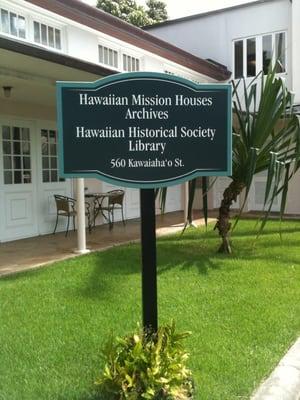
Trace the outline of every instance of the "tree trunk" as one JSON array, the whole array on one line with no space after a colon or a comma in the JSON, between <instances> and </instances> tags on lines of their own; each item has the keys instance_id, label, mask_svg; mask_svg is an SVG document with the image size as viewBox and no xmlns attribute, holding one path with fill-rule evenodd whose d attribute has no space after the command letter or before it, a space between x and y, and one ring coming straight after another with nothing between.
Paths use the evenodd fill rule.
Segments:
<instances>
[{"instance_id":1,"label":"tree trunk","mask_svg":"<svg viewBox=\"0 0 300 400\"><path fill-rule=\"evenodd\" d=\"M230 210L232 203L236 201L239 194L241 193L245 186L244 184L240 182L232 181L228 187L223 193L223 197L219 211L218 219L214 229L217 229L222 240L221 246L219 248L218 252L231 254L230 233L231 228L230 217Z\"/></svg>"}]
</instances>

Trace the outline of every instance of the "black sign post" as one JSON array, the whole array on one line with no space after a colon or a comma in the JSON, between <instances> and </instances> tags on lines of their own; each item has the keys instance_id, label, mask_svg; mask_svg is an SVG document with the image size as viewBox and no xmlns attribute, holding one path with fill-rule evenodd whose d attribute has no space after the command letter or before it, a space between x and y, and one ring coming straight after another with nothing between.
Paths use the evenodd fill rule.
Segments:
<instances>
[{"instance_id":1,"label":"black sign post","mask_svg":"<svg viewBox=\"0 0 300 400\"><path fill-rule=\"evenodd\" d=\"M142 297L143 319L143 326L149 330L157 331L158 322L157 299L157 278L156 255L155 209L155 193L154 189L140 189L141 211L141 233L142 255Z\"/></svg>"},{"instance_id":2,"label":"black sign post","mask_svg":"<svg viewBox=\"0 0 300 400\"><path fill-rule=\"evenodd\" d=\"M61 177L95 177L115 185L141 189L142 280L143 322L145 327L157 331L157 299L155 221L155 198L154 189L181 183L199 176L227 176L231 174L231 86L227 84L197 84L191 81L170 75L157 73L126 73L108 77L92 83L76 82L57 82L57 101L59 144L59 165Z\"/></svg>"}]
</instances>

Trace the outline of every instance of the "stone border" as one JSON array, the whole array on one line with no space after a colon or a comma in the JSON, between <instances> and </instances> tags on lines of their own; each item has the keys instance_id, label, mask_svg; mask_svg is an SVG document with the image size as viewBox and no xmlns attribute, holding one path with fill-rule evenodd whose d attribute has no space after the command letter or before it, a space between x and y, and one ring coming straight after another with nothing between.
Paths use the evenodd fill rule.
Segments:
<instances>
[{"instance_id":1,"label":"stone border","mask_svg":"<svg viewBox=\"0 0 300 400\"><path fill-rule=\"evenodd\" d=\"M250 399L253 400L300 400L300 337L298 339L281 360L275 369L271 374L260 386Z\"/></svg>"}]
</instances>

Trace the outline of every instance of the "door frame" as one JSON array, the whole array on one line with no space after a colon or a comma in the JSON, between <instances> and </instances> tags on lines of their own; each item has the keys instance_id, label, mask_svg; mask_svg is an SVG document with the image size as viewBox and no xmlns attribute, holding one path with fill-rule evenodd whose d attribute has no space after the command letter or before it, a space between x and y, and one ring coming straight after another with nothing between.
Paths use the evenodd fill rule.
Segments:
<instances>
[{"instance_id":1,"label":"door frame","mask_svg":"<svg viewBox=\"0 0 300 400\"><path fill-rule=\"evenodd\" d=\"M42 151L41 130L44 129L57 131L57 126L55 121L47 120L36 120L36 145L37 161L36 165L37 169L37 219L39 235L48 234L53 232L53 228L55 224L56 214L56 207L54 198L54 194L64 195L69 197L73 197L73 179L67 179L63 182L53 182L45 183L43 182ZM57 232L65 230L65 222L63 218L60 218L57 228ZM57 142L57 150L58 148L58 140ZM58 154L57 156L57 162L58 160Z\"/></svg>"},{"instance_id":2,"label":"door frame","mask_svg":"<svg viewBox=\"0 0 300 400\"><path fill-rule=\"evenodd\" d=\"M0 215L2 221L6 221L0 226L0 241L7 241L21 239L25 237L32 237L38 235L38 230L37 217L34 211L36 209L37 201L37 172L36 167L37 155L35 151L36 147L36 137L35 133L36 129L36 121L28 118L23 118L18 116L8 115L0 115L0 125L1 129L0 144L0 165L3 172L3 161L4 163L2 127L6 125L11 127L16 126L29 128L30 132L30 146L31 154L30 152L31 168L31 184L4 184L4 174L0 172L0 204L2 204ZM22 228L27 224L21 224L20 233L10 235L5 233L10 229L6 226L8 209L6 211L6 195L10 193L14 194L23 193L30 192L32 197L32 223L29 225L33 227L27 235Z\"/></svg>"}]
</instances>

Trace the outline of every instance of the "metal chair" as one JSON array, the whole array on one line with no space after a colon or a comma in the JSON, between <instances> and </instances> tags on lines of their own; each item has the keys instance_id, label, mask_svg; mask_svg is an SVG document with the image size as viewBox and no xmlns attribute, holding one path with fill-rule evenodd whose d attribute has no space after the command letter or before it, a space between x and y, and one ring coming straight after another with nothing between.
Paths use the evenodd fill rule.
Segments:
<instances>
[{"instance_id":1,"label":"metal chair","mask_svg":"<svg viewBox=\"0 0 300 400\"><path fill-rule=\"evenodd\" d=\"M55 200L56 204L57 213L55 227L53 233L54 235L57 229L58 219L61 215L62 216L67 218L67 227L66 231L65 236L67 236L69 229L70 218L74 219L73 220L73 228L75 232L75 218L77 214L76 207L76 200L70 197L65 196L61 195L54 195ZM90 205L88 202L85 202L86 210L85 215L87 216L88 220L88 227L90 233L91 231Z\"/></svg>"},{"instance_id":2,"label":"metal chair","mask_svg":"<svg viewBox=\"0 0 300 400\"><path fill-rule=\"evenodd\" d=\"M112 229L114 222L114 214L115 210L120 210L121 212L123 225L125 225L123 206L123 202L125 193L124 190L119 189L117 190L113 190L106 193L105 194L95 198L94 203L94 227L95 225L95 221L97 216L100 212L109 224L110 229Z\"/></svg>"}]
</instances>

